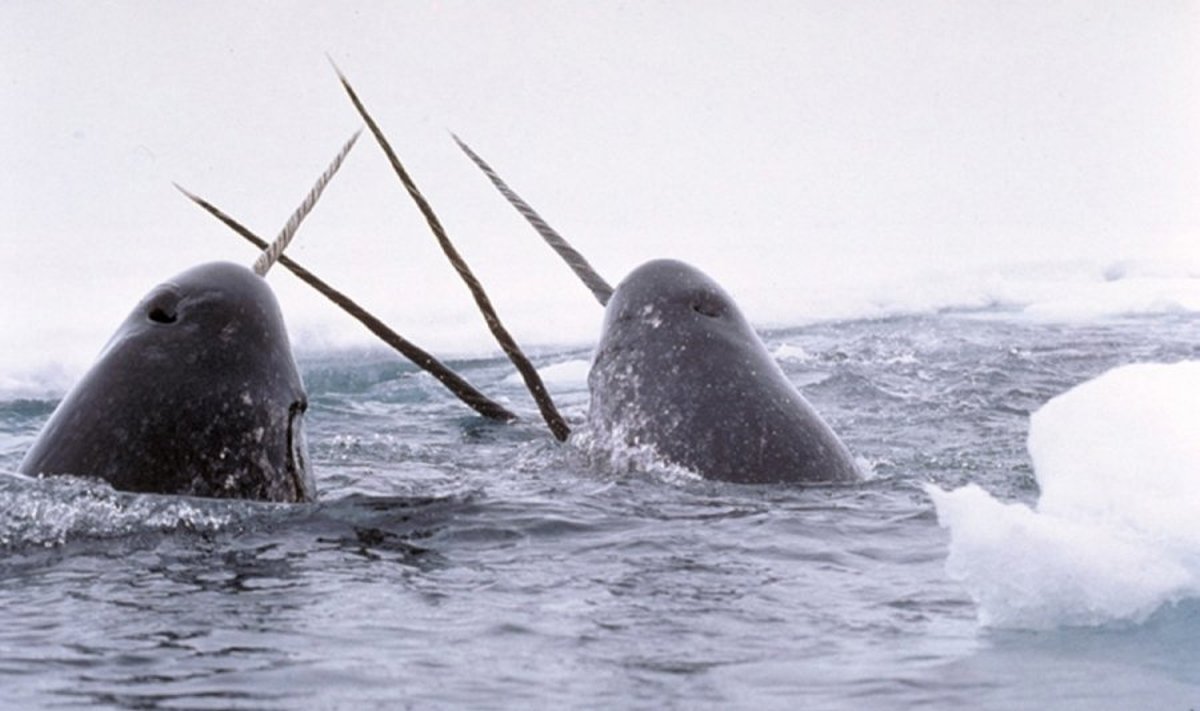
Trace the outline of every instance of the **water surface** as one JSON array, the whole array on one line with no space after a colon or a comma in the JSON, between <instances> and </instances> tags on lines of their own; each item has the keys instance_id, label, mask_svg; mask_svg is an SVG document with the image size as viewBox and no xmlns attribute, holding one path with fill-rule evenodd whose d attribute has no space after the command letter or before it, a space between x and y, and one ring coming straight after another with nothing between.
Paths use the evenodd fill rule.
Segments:
<instances>
[{"instance_id":1,"label":"water surface","mask_svg":"<svg viewBox=\"0 0 1200 711\"><path fill-rule=\"evenodd\" d=\"M968 592L946 574L947 537L922 486L977 483L1007 501L1034 502L1038 491L1024 443L1031 412L1050 398L1120 363L1200 358L1200 317L1173 315L1101 320L1079 325L1036 323L999 310L833 322L768 333L765 339L788 373L872 473L869 482L851 487L744 486L704 481L618 461L589 450L585 428L587 350L544 349L534 357L579 434L565 447L552 441L506 361L490 358L452 363L466 377L526 415L512 427L486 423L388 352L310 353L300 359L311 402L307 424L322 503L290 506L129 495L79 480L0 478L0 701L10 707L217 708L527 707L622 708L1136 708L1152 700L1165 709L1200 705L1200 603L1167 604L1146 622L1030 631L984 629ZM57 399L0 395L0 470L12 472Z\"/></svg>"}]
</instances>

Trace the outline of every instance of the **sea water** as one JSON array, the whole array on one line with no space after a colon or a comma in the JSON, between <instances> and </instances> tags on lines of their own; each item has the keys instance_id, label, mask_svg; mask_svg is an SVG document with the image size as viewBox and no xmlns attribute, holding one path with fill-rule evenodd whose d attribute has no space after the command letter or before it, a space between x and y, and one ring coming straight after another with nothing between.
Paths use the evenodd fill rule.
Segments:
<instances>
[{"instance_id":1,"label":"sea water","mask_svg":"<svg viewBox=\"0 0 1200 711\"><path fill-rule=\"evenodd\" d=\"M541 348L532 355L577 433L565 446L552 441L507 360L492 356L451 362L463 376L524 414L513 426L486 423L392 353L371 349L301 353L300 362L311 400L307 424L321 503L296 506L130 495L84 479L0 477L0 704L6 707L217 708L783 708L1187 709L1200 705L1199 462L1195 441L1196 369L1121 371L1121 365L1200 360L1200 317L1182 307L1062 320L1026 308L984 307L822 322L763 333L770 352L856 455L869 478L854 487L747 486L701 481L669 468L594 451L586 430L588 348ZM63 392L57 373L8 380L0 397L0 470L11 473Z\"/></svg>"}]
</instances>

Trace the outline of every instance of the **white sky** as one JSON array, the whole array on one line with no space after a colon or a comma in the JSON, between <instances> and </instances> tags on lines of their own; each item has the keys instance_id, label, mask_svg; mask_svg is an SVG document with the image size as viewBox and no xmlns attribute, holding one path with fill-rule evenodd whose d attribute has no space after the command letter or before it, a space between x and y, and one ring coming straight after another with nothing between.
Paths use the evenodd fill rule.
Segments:
<instances>
[{"instance_id":1,"label":"white sky","mask_svg":"<svg viewBox=\"0 0 1200 711\"><path fill-rule=\"evenodd\" d=\"M1053 259L1200 259L1200 2L845 1L727 2L397 2L7 2L0 7L0 326L17 361L90 359L140 296L156 283L198 262L224 258L250 264L251 250L173 190L171 180L198 192L268 237L275 233L358 121L325 58L330 54L353 81L521 341L588 341L597 331L601 314L587 293L454 147L446 132L460 133L613 282L649 257L678 256L708 271L741 299L752 321L820 316L822 297L848 284L910 278L971 263L1022 263ZM419 342L454 349L489 348L483 325L372 141L364 137L289 252ZM363 333L283 272L271 275L295 336L339 338Z\"/></svg>"}]
</instances>

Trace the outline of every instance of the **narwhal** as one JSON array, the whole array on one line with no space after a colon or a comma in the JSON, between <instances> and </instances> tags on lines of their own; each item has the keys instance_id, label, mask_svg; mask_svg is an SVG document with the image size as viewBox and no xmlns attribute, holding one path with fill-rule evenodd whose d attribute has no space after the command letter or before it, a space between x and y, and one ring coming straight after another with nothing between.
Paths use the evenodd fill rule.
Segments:
<instances>
[{"instance_id":1,"label":"narwhal","mask_svg":"<svg viewBox=\"0 0 1200 711\"><path fill-rule=\"evenodd\" d=\"M666 259L650 261L633 270L615 289L594 270L587 260L520 198L478 154L454 135L456 143L582 280L605 310L605 318L588 377L590 396L588 418L595 440L616 447L648 447L663 461L680 466L705 478L744 483L818 483L859 481L861 474L846 446L784 374L730 296L712 278L684 262Z\"/></svg>"},{"instance_id":2,"label":"narwhal","mask_svg":"<svg viewBox=\"0 0 1200 711\"><path fill-rule=\"evenodd\" d=\"M121 491L287 502L312 502L318 494L308 459L303 423L307 400L277 300L264 278L357 140L357 132L345 145L272 244L268 244L251 268L226 262L202 264L177 275L149 291L109 340L94 364L58 405L17 469L27 475L69 474L101 478Z\"/></svg>"}]
</instances>

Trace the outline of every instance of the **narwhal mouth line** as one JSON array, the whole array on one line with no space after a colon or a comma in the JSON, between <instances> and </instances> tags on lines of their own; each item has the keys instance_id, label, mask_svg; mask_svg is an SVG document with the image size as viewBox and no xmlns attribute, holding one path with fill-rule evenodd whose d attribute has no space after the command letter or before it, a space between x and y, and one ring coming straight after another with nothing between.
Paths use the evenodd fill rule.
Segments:
<instances>
[{"instance_id":1,"label":"narwhal mouth line","mask_svg":"<svg viewBox=\"0 0 1200 711\"><path fill-rule=\"evenodd\" d=\"M295 502L305 502L315 499L315 492L308 491L306 483L310 479L307 475L307 466L303 425L303 416L307 408L307 399L301 399L290 404L288 413L286 469L292 485Z\"/></svg>"}]
</instances>

